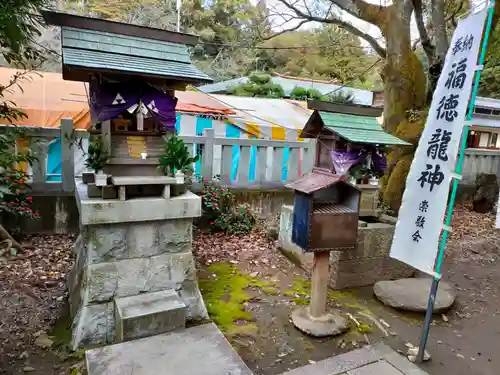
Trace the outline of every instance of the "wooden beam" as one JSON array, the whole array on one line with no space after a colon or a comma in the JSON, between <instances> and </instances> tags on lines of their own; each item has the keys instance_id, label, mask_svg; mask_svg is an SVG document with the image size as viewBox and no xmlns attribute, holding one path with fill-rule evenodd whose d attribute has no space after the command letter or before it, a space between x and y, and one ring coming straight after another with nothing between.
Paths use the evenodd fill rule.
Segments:
<instances>
[{"instance_id":1,"label":"wooden beam","mask_svg":"<svg viewBox=\"0 0 500 375\"><path fill-rule=\"evenodd\" d=\"M310 307L310 313L312 317L320 317L326 314L328 290L329 268L329 252L315 252L313 260L312 281Z\"/></svg>"}]
</instances>

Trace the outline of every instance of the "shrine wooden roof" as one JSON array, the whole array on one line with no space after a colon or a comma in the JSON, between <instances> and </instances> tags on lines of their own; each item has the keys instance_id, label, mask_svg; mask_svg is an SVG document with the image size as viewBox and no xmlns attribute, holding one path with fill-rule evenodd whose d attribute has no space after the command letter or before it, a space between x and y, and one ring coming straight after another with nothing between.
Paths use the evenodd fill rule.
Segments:
<instances>
[{"instance_id":1,"label":"shrine wooden roof","mask_svg":"<svg viewBox=\"0 0 500 375\"><path fill-rule=\"evenodd\" d=\"M61 26L63 74L64 79L83 81L88 81L91 74L96 73L107 73L146 76L190 83L203 83L212 82L211 78L193 65L189 56L188 45L195 45L199 42L198 37L192 35L93 18L46 11L42 12L47 24Z\"/></svg>"}]
</instances>

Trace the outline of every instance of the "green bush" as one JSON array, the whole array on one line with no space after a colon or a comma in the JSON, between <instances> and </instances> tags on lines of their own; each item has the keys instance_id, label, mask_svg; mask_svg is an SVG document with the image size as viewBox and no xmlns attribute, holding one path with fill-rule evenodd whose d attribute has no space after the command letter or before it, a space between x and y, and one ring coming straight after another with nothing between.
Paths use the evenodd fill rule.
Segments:
<instances>
[{"instance_id":1,"label":"green bush","mask_svg":"<svg viewBox=\"0 0 500 375\"><path fill-rule=\"evenodd\" d=\"M217 183L209 182L205 182L202 195L202 203L203 217L207 222L210 229L215 232L224 232L233 235L240 235L250 233L255 223L255 217L249 205L243 204L236 205L234 194L228 188L224 187Z\"/></svg>"},{"instance_id":2,"label":"green bush","mask_svg":"<svg viewBox=\"0 0 500 375\"><path fill-rule=\"evenodd\" d=\"M30 194L32 188L27 184L28 177L25 172L19 168L20 163L26 163L31 165L36 158L31 149L26 151L22 151L17 148L17 140L23 138L24 134L20 131L16 129L6 129L5 133L0 134L0 219L7 219L6 215L10 215L27 217L33 219L39 218L39 215L31 209L32 198ZM8 222L11 220L3 220L2 221Z\"/></svg>"}]
</instances>

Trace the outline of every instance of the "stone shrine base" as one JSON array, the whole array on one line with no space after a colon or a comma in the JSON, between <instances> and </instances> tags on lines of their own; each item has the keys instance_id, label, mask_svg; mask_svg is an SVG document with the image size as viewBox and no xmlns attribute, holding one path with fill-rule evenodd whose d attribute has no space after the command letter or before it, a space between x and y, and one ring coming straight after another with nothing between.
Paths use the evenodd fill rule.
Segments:
<instances>
[{"instance_id":1,"label":"stone shrine base","mask_svg":"<svg viewBox=\"0 0 500 375\"><path fill-rule=\"evenodd\" d=\"M180 297L179 306L184 305L186 320L200 320L209 318L197 284L195 265L192 253L192 219L201 215L201 198L189 192L174 198L138 198L125 201L87 198L85 185L77 182L77 202L80 212L81 232L74 246L76 258L75 265L69 275L70 308L73 319L73 332L72 345L74 349L83 346L115 342L116 325L115 320L115 305L123 302L123 298L137 296L138 302L127 300L127 305L140 305L144 299L159 306L163 306L154 293L168 290L169 295L175 294ZM171 321L171 330L180 327L179 321L172 314L183 315L178 310L154 311L164 320L158 323L164 332L168 330ZM123 339L127 337L127 333L121 332L119 336ZM135 326L142 324L139 320Z\"/></svg>"}]
</instances>

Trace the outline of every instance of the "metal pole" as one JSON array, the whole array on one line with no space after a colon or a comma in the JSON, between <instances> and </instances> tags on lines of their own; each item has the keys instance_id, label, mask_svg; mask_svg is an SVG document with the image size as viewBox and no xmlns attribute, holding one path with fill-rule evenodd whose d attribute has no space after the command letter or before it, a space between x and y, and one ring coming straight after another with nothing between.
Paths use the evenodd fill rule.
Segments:
<instances>
[{"instance_id":1,"label":"metal pole","mask_svg":"<svg viewBox=\"0 0 500 375\"><path fill-rule=\"evenodd\" d=\"M417 359L423 361L435 302L441 274L441 267L444 259L444 255L448 234L448 230L444 229L439 249L435 270L436 275L433 280L431 287L419 348ZM489 9L488 16L477 69L476 68L475 80L469 105L467 116L468 123L472 119L476 98L479 86L482 66L484 62L494 11L495 0L489 1ZM452 190L448 206L447 214L444 227L449 228L451 225L451 220L458 187L459 180L454 178L452 184ZM456 175L461 175L465 150L470 126L466 125L463 130L459 156L456 168Z\"/></svg>"}]
</instances>

